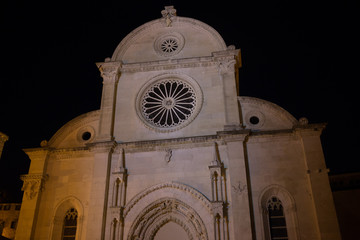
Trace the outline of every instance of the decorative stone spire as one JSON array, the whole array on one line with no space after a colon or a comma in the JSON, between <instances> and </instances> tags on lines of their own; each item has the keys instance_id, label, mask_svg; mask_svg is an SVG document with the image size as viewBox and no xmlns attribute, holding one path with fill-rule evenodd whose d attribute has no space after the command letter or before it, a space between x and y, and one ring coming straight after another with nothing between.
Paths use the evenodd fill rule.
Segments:
<instances>
[{"instance_id":1,"label":"decorative stone spire","mask_svg":"<svg viewBox=\"0 0 360 240\"><path fill-rule=\"evenodd\" d=\"M214 142L214 158L212 162L211 161L211 166L217 166L217 167L221 166L220 154L219 153L218 146L216 142Z\"/></svg>"},{"instance_id":2,"label":"decorative stone spire","mask_svg":"<svg viewBox=\"0 0 360 240\"><path fill-rule=\"evenodd\" d=\"M170 27L172 22L172 19L175 15L176 17L176 8L175 10L174 6L165 6L165 10L162 10L161 13L163 17L165 20L167 27Z\"/></svg>"}]
</instances>

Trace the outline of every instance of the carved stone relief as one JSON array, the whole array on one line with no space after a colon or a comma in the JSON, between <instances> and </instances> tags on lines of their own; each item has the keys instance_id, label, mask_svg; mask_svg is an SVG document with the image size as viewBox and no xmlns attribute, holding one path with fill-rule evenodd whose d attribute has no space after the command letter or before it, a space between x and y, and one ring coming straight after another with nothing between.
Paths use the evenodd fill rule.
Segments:
<instances>
[{"instance_id":1,"label":"carved stone relief","mask_svg":"<svg viewBox=\"0 0 360 240\"><path fill-rule=\"evenodd\" d=\"M31 200L35 198L39 192L43 191L44 187L44 183L48 178L48 176L47 175L35 174L31 174L27 175L23 175L21 176L21 180L23 180L23 186L21 190L24 191L24 194L28 200Z\"/></svg>"}]
</instances>

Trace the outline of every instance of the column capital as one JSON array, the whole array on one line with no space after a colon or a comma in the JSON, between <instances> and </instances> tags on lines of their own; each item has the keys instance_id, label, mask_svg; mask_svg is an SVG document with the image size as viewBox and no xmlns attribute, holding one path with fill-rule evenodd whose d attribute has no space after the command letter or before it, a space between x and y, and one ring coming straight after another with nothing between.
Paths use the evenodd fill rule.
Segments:
<instances>
[{"instance_id":1,"label":"column capital","mask_svg":"<svg viewBox=\"0 0 360 240\"><path fill-rule=\"evenodd\" d=\"M241 58L240 49L235 49L235 47L233 46L229 46L227 50L223 51L215 52L212 53L213 58L218 64L218 66L220 74L232 73L236 71L236 69L241 67Z\"/></svg>"},{"instance_id":2,"label":"column capital","mask_svg":"<svg viewBox=\"0 0 360 240\"><path fill-rule=\"evenodd\" d=\"M21 190L24 191L24 196L28 199L26 200L31 200L35 198L39 192L43 191L45 182L48 178L48 175L38 174L26 174L28 175L23 175L19 178L24 182L23 185L23 186Z\"/></svg>"},{"instance_id":3,"label":"column capital","mask_svg":"<svg viewBox=\"0 0 360 240\"><path fill-rule=\"evenodd\" d=\"M120 71L122 64L122 62L111 62L107 61L109 62L102 62L96 63L97 66L103 79L103 84L114 83L118 81L121 71Z\"/></svg>"}]
</instances>

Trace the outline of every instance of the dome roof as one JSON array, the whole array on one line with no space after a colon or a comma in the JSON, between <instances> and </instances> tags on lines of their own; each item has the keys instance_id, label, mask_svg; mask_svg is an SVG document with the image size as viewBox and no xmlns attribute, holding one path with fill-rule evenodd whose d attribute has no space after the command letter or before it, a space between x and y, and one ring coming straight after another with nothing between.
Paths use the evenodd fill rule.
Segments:
<instances>
[{"instance_id":1,"label":"dome roof","mask_svg":"<svg viewBox=\"0 0 360 240\"><path fill-rule=\"evenodd\" d=\"M210 56L214 52L226 50L226 44L218 32L208 25L200 21L190 18L176 16L176 10L171 6L162 11L163 17L159 19L151 21L142 25L134 30L123 39L117 47L110 61L121 61L124 63L131 63L183 58Z\"/></svg>"},{"instance_id":2,"label":"dome roof","mask_svg":"<svg viewBox=\"0 0 360 240\"><path fill-rule=\"evenodd\" d=\"M246 129L250 129L256 131L263 131L280 130L291 129L300 123L288 112L279 106L275 104L265 100L257 98L242 96L238 98L241 108L244 124Z\"/></svg>"},{"instance_id":3,"label":"dome roof","mask_svg":"<svg viewBox=\"0 0 360 240\"><path fill-rule=\"evenodd\" d=\"M48 146L52 148L66 148L85 147L87 143L89 143L94 140L98 130L100 110L95 110L97 111L92 111L81 115L75 118L68 122L55 133L53 137L49 140Z\"/></svg>"}]
</instances>

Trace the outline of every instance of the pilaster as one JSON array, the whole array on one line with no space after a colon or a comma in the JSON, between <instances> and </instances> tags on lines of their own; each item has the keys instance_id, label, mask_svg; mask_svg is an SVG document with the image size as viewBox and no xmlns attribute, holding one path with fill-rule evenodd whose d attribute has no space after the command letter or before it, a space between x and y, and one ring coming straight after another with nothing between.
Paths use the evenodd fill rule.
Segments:
<instances>
[{"instance_id":1,"label":"pilaster","mask_svg":"<svg viewBox=\"0 0 360 240\"><path fill-rule=\"evenodd\" d=\"M24 193L16 234L14 238L19 240L24 239L34 239L34 236L37 219L38 210L41 197L41 193L44 189L45 185L45 181L49 178L46 174L46 164L48 156L48 149L27 149L25 151L30 158L31 162L29 174L20 176L24 183L22 189Z\"/></svg>"},{"instance_id":2,"label":"pilaster","mask_svg":"<svg viewBox=\"0 0 360 240\"><path fill-rule=\"evenodd\" d=\"M341 239L339 227L334 204L328 176L328 169L326 168L325 161L321 144L320 136L326 124L310 124L297 127L295 130L300 137L303 149L304 157L304 161L307 171L307 175L315 212L315 216L317 216L318 229L319 233L319 239L335 240L339 240Z\"/></svg>"},{"instance_id":3,"label":"pilaster","mask_svg":"<svg viewBox=\"0 0 360 240\"><path fill-rule=\"evenodd\" d=\"M249 132L244 130L242 131L222 132L218 134L225 143L228 157L228 166L225 167L229 173L229 178L227 182L229 194L229 206L228 210L229 220L229 226L231 235L229 239L236 239L249 240L253 239L253 225L251 201L251 191L248 173L248 169L246 143Z\"/></svg>"},{"instance_id":4,"label":"pilaster","mask_svg":"<svg viewBox=\"0 0 360 240\"><path fill-rule=\"evenodd\" d=\"M97 63L98 68L101 73L101 77L103 78L103 86L100 113L99 133L97 139L98 142L109 141L113 140L114 116L116 98L117 90L117 85L120 75L121 62L104 62L102 63Z\"/></svg>"},{"instance_id":5,"label":"pilaster","mask_svg":"<svg viewBox=\"0 0 360 240\"><path fill-rule=\"evenodd\" d=\"M240 50L236 50L232 45L227 50L213 53L214 60L218 62L218 68L220 77L223 83L224 105L225 118L226 124L225 122L224 130L241 130L241 124L240 111L239 104L237 98L239 90L238 87L238 68L241 67L241 61Z\"/></svg>"},{"instance_id":6,"label":"pilaster","mask_svg":"<svg viewBox=\"0 0 360 240\"><path fill-rule=\"evenodd\" d=\"M116 142L112 141L90 144L89 145L90 151L94 152L94 164L91 185L92 186L90 194L89 202L89 206L88 221L91 222L93 227L85 229L87 230L86 236L92 236L93 239L104 239L105 235L105 230L107 214L109 187L111 160L114 150L116 146Z\"/></svg>"}]
</instances>

